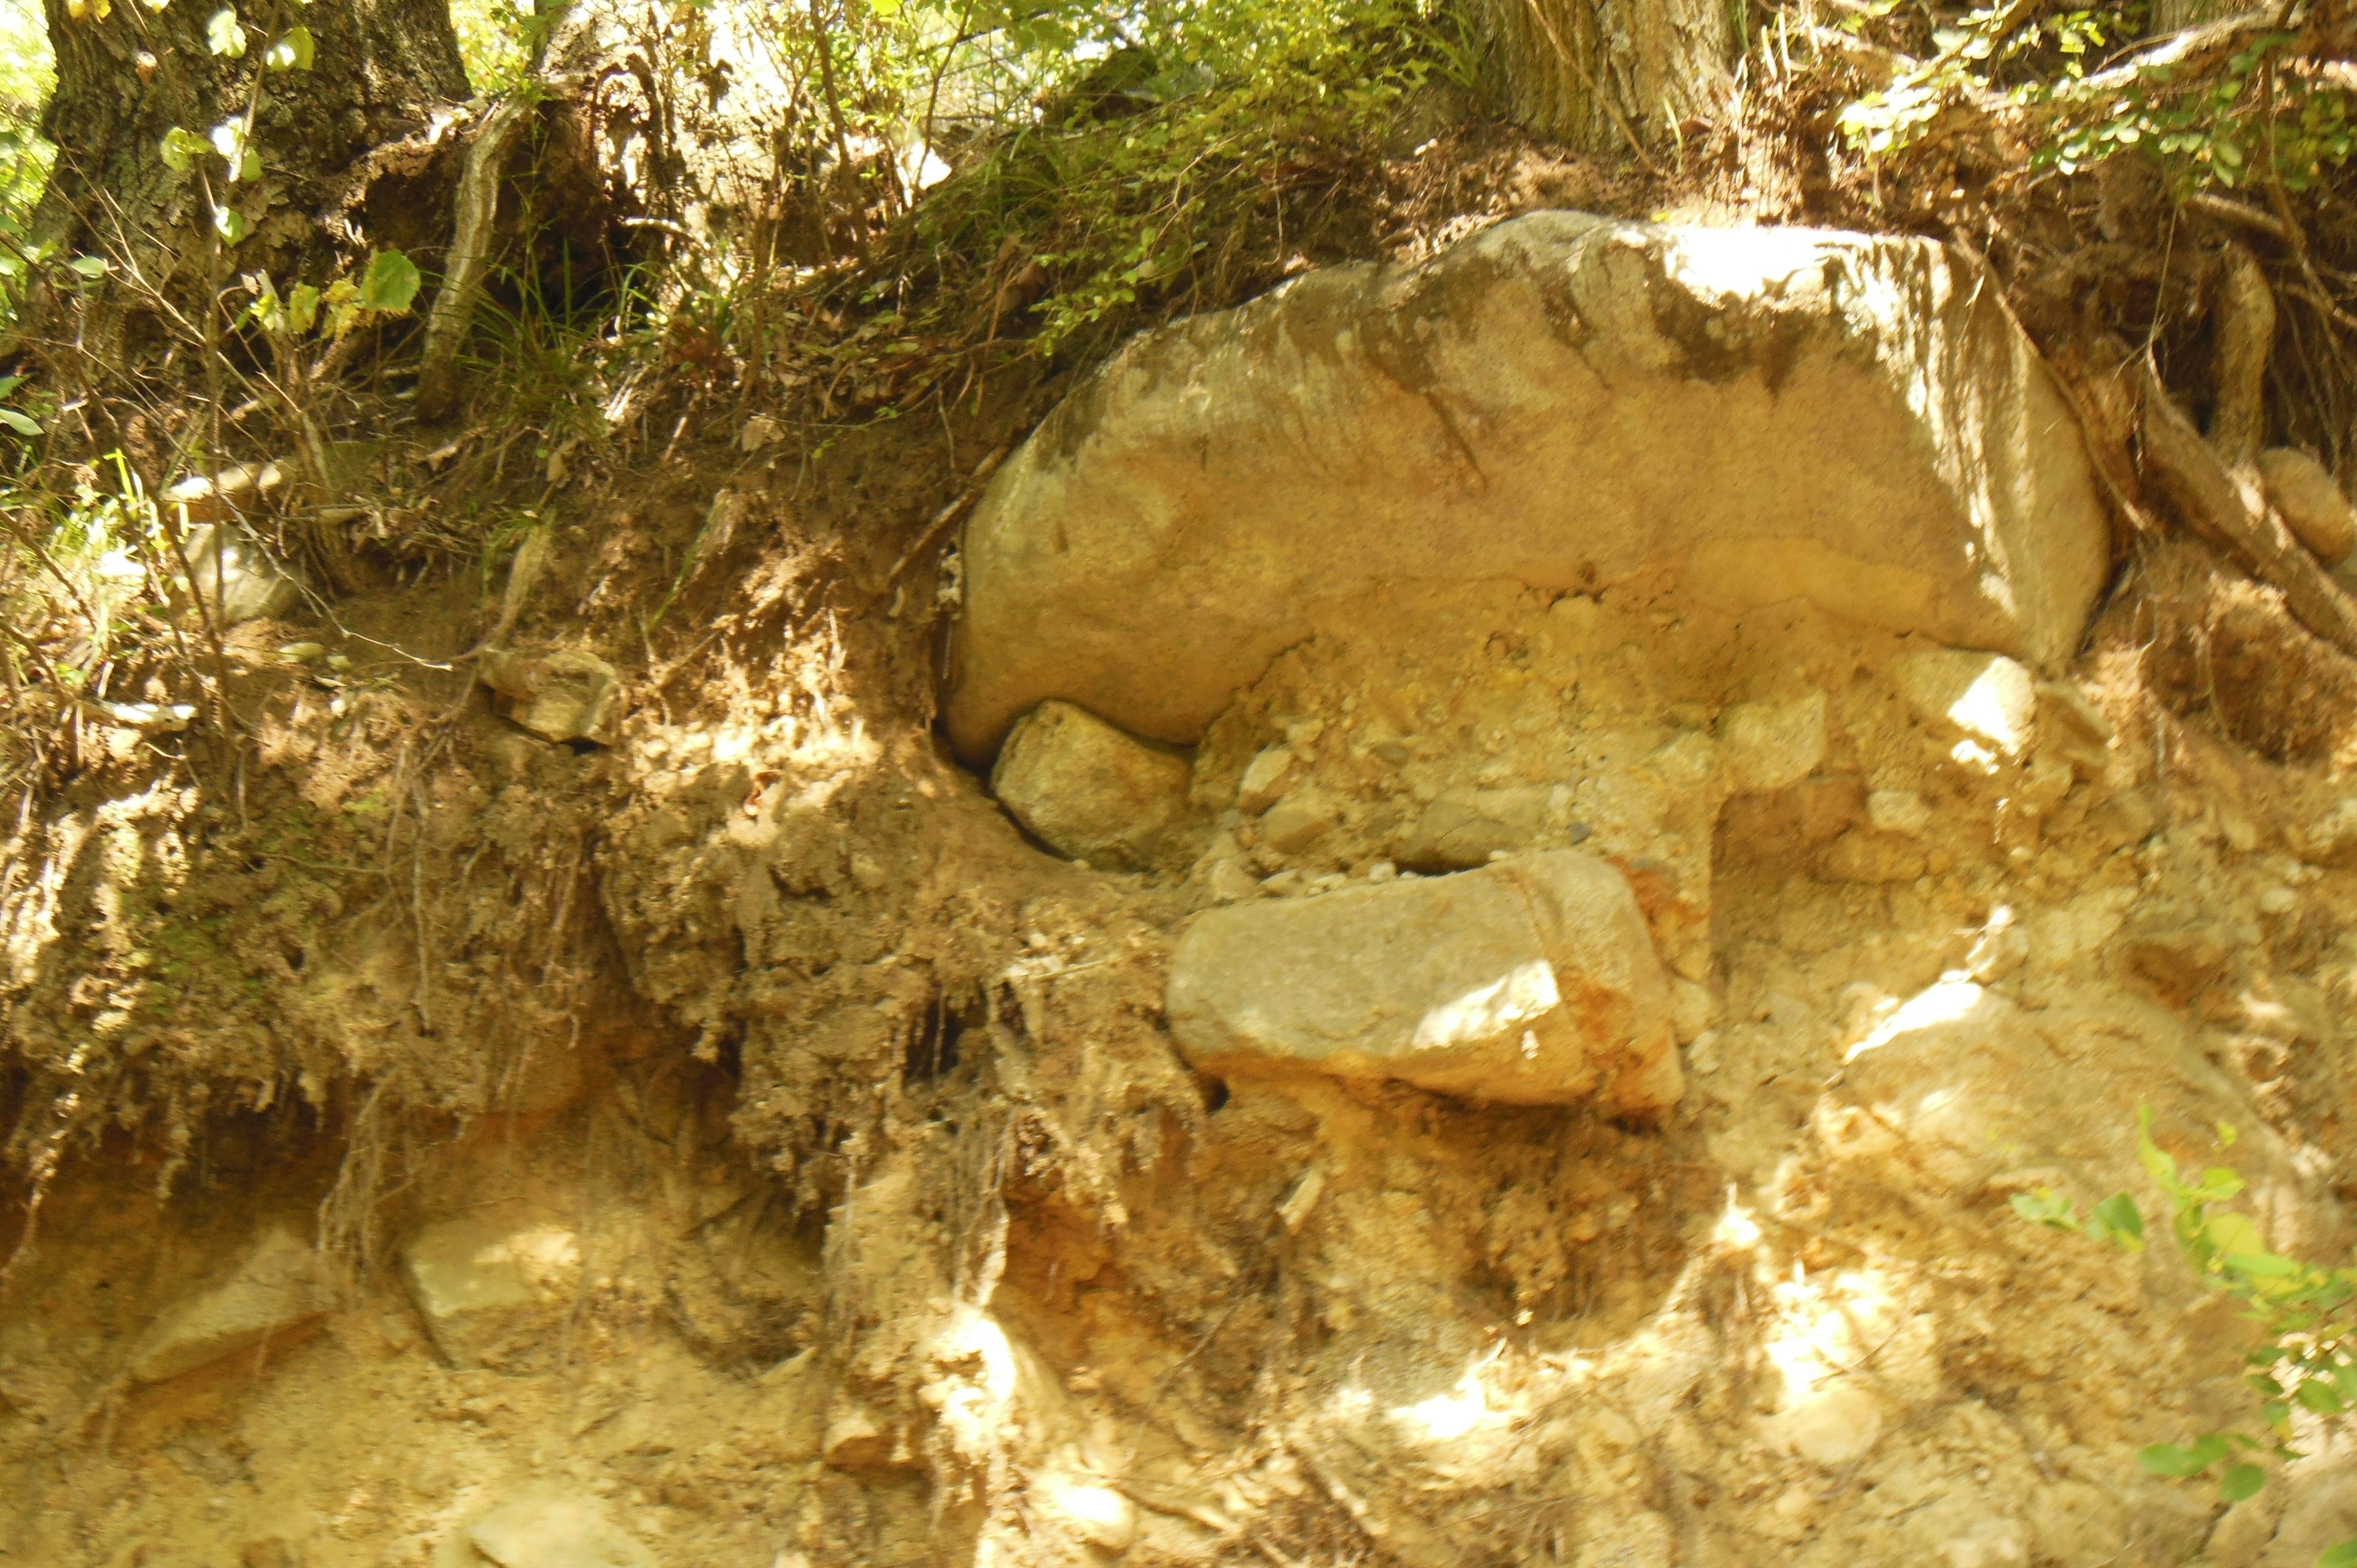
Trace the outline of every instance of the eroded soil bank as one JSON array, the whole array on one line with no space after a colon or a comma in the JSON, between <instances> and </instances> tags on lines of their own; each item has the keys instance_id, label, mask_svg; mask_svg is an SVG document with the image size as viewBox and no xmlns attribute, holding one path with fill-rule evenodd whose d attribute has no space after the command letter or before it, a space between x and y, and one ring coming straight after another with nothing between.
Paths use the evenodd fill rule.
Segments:
<instances>
[{"instance_id":1,"label":"eroded soil bank","mask_svg":"<svg viewBox=\"0 0 2357 1568\"><path fill-rule=\"evenodd\" d=\"M958 576L908 543L1045 409L1045 398L942 431L877 430L801 463L737 449L594 496L502 585L403 588L232 634L248 760L97 727L76 797L8 825L1 898L18 1162L0 1339L0 1548L27 1563L285 1564L1581 1563L2302 1564L2357 1527L2357 1485L2333 1441L2244 1504L2143 1474L2136 1449L2245 1419L2238 1321L2164 1246L2133 1258L2026 1225L2007 1200L2049 1186L2083 1201L2136 1186L2138 1108L2181 1158L2238 1165L2272 1243L2321 1260L2345 1252L2357 814L2344 795L2357 671L2196 545L2148 546L2120 567L2076 651L2037 667L1781 594L1732 605L1651 564L1583 583L1386 581L1316 609L1188 744L1139 741L1171 789L1145 832L1077 857L1025 830L935 722ZM1273 1062L1206 1072L1173 1037L1170 974L1183 934L1218 912L1372 897L1548 854L1593 856L1632 889L1682 1093L1548 1103ZM623 699L595 738L546 740L457 658L492 632L518 654L590 653L618 671ZM285 660L306 640L351 661Z\"/></svg>"}]
</instances>

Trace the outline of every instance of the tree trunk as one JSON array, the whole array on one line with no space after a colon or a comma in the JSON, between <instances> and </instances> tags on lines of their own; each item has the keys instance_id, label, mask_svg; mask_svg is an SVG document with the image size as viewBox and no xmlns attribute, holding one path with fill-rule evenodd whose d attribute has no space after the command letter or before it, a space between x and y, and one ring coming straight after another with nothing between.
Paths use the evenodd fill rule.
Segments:
<instances>
[{"instance_id":1,"label":"tree trunk","mask_svg":"<svg viewBox=\"0 0 2357 1568\"><path fill-rule=\"evenodd\" d=\"M241 210L254 234L233 257L238 271L293 249L313 252L323 242L315 220L338 214L349 198L347 177L365 154L422 128L434 107L463 101L469 93L445 0L242 0L238 13L249 40L242 59L219 58L209 48L208 24L220 0L178 0L154 10L143 0L91 0L81 20L70 16L63 0L44 0L58 81L41 129L60 148L51 181L35 218L35 232L63 250L156 259L166 280L203 247L210 213L205 188ZM229 186L221 159L201 157L191 173L169 168L160 149L175 126L201 136L245 111L271 38L298 25L308 27L315 42L310 69L269 70L252 142L264 166L260 178Z\"/></svg>"},{"instance_id":2,"label":"tree trunk","mask_svg":"<svg viewBox=\"0 0 2357 1568\"><path fill-rule=\"evenodd\" d=\"M1581 150L1598 152L1657 146L1672 139L1678 126L1722 102L1727 67L1737 48L1726 0L1473 0L1478 18L1491 44L1511 113L1518 122Z\"/></svg>"}]
</instances>

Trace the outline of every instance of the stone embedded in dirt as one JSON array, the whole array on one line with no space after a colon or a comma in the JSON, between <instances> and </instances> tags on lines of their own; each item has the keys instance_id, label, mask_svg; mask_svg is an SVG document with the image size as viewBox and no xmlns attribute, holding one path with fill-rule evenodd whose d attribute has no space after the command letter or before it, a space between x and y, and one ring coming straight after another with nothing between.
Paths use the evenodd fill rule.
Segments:
<instances>
[{"instance_id":1,"label":"stone embedded in dirt","mask_svg":"<svg viewBox=\"0 0 2357 1568\"><path fill-rule=\"evenodd\" d=\"M1259 827L1262 839L1281 854L1297 854L1311 848L1338 826L1341 816L1339 803L1313 788L1290 791L1264 815Z\"/></svg>"},{"instance_id":2,"label":"stone embedded in dirt","mask_svg":"<svg viewBox=\"0 0 2357 1568\"><path fill-rule=\"evenodd\" d=\"M1919 793L1910 790L1888 789L1868 793L1867 803L1868 822L1878 831L1912 837L1921 835L1930 822L1929 807Z\"/></svg>"},{"instance_id":3,"label":"stone embedded in dirt","mask_svg":"<svg viewBox=\"0 0 2357 1568\"><path fill-rule=\"evenodd\" d=\"M1721 722L1720 746L1730 787L1736 793L1765 793L1787 788L1815 773L1825 754L1827 700L1823 692L1813 692L1803 697L1784 702L1741 703L1728 710Z\"/></svg>"},{"instance_id":4,"label":"stone embedded in dirt","mask_svg":"<svg viewBox=\"0 0 2357 1568\"><path fill-rule=\"evenodd\" d=\"M555 1332L578 1281L582 1263L578 1238L569 1230L510 1215L471 1215L427 1226L402 1250L402 1273L439 1354L454 1368L504 1367L532 1359Z\"/></svg>"},{"instance_id":5,"label":"stone embedded in dirt","mask_svg":"<svg viewBox=\"0 0 2357 1568\"><path fill-rule=\"evenodd\" d=\"M1035 1479L1030 1496L1044 1505L1046 1514L1087 1545L1109 1555L1118 1555L1128 1551L1137 1536L1136 1509L1121 1492L1106 1486L1070 1480L1051 1474Z\"/></svg>"},{"instance_id":6,"label":"stone embedded in dirt","mask_svg":"<svg viewBox=\"0 0 2357 1568\"><path fill-rule=\"evenodd\" d=\"M188 569L188 589L223 626L286 615L300 601L301 585L242 530L235 526L205 523L188 530L182 543Z\"/></svg>"},{"instance_id":7,"label":"stone embedded in dirt","mask_svg":"<svg viewBox=\"0 0 2357 1568\"><path fill-rule=\"evenodd\" d=\"M1629 883L1607 862L1577 852L1551 850L1454 875L1404 879L1301 899L1240 904L1202 914L1178 943L1166 1007L1179 1048L1199 1069L1219 1075L1311 1071L1347 1079L1390 1079L1469 1099L1516 1103L1568 1103L1598 1095L1616 1109L1648 1112L1675 1102L1680 1090L1666 979Z\"/></svg>"},{"instance_id":8,"label":"stone embedded in dirt","mask_svg":"<svg viewBox=\"0 0 2357 1568\"><path fill-rule=\"evenodd\" d=\"M562 650L540 656L519 655L489 650L479 660L478 676L495 694L501 713L519 726L550 742L587 741L610 746L621 714L621 685L616 670L596 656L576 650Z\"/></svg>"},{"instance_id":9,"label":"stone embedded in dirt","mask_svg":"<svg viewBox=\"0 0 2357 1568\"><path fill-rule=\"evenodd\" d=\"M1852 1381L1836 1381L1806 1392L1762 1423L1771 1444L1830 1470L1853 1464L1866 1455L1879 1439L1884 1423L1881 1401Z\"/></svg>"},{"instance_id":10,"label":"stone embedded in dirt","mask_svg":"<svg viewBox=\"0 0 2357 1568\"><path fill-rule=\"evenodd\" d=\"M820 1449L827 1465L840 1471L859 1472L913 1468L921 1461L904 1427L885 1422L873 1409L856 1400L845 1399L829 1416Z\"/></svg>"},{"instance_id":11,"label":"stone embedded in dirt","mask_svg":"<svg viewBox=\"0 0 2357 1568\"><path fill-rule=\"evenodd\" d=\"M308 1327L328 1309L328 1288L317 1251L288 1231L274 1230L261 1240L227 1282L178 1305L160 1318L140 1343L128 1369L133 1381L157 1383Z\"/></svg>"},{"instance_id":12,"label":"stone embedded in dirt","mask_svg":"<svg viewBox=\"0 0 2357 1568\"><path fill-rule=\"evenodd\" d=\"M1847 619L2053 666L2072 655L2108 568L2108 525L2072 410L1975 261L1926 239L1806 231L1675 229L1549 210L1500 224L1415 269L1358 264L1318 271L1240 308L1199 316L1133 339L1065 402L996 475L963 532L964 598L944 713L955 747L972 761L989 757L1016 717L1049 697L1066 697L1137 736L1190 745L1238 692L1321 621L1360 615L1382 585L1516 581L1542 590L1589 591L1658 567L1693 597L1736 610L1801 598Z\"/></svg>"},{"instance_id":13,"label":"stone embedded in dirt","mask_svg":"<svg viewBox=\"0 0 2357 1568\"><path fill-rule=\"evenodd\" d=\"M2260 452L2256 463L2267 497L2297 539L2328 567L2340 564L2357 549L2357 514L2330 471L2307 452L2293 448L2272 448Z\"/></svg>"},{"instance_id":14,"label":"stone embedded in dirt","mask_svg":"<svg viewBox=\"0 0 2357 1568\"><path fill-rule=\"evenodd\" d=\"M2072 682L2040 682L2035 687L2042 746L2089 779L2101 777L2107 768L2116 729L2108 717Z\"/></svg>"},{"instance_id":15,"label":"stone embedded in dirt","mask_svg":"<svg viewBox=\"0 0 2357 1568\"><path fill-rule=\"evenodd\" d=\"M1821 873L1828 881L1873 884L1911 881L1928 870L1928 859L1923 850L1907 837L1882 830L1852 830L1835 841L1825 851L1821 863Z\"/></svg>"},{"instance_id":16,"label":"stone embedded in dirt","mask_svg":"<svg viewBox=\"0 0 2357 1568\"><path fill-rule=\"evenodd\" d=\"M1573 791L1566 785L1482 789L1455 789L1445 790L1426 807L1401 856L1402 863L1415 869L1458 869L1486 865L1494 856L1531 848L1551 834L1563 843L1571 833L1569 812Z\"/></svg>"},{"instance_id":17,"label":"stone embedded in dirt","mask_svg":"<svg viewBox=\"0 0 2357 1568\"><path fill-rule=\"evenodd\" d=\"M1011 732L991 774L992 791L1022 825L1060 855L1108 866L1140 869L1153 861L1168 832L1185 814L1191 772L1186 759L1140 742L1072 703L1053 700L1038 705Z\"/></svg>"},{"instance_id":18,"label":"stone embedded in dirt","mask_svg":"<svg viewBox=\"0 0 2357 1568\"><path fill-rule=\"evenodd\" d=\"M2038 712L2035 684L2029 671L2018 661L2000 655L1949 649L1915 649L1899 656L1892 668L1900 693L1921 719L1936 730L1946 728L2004 757L2018 757L2029 746Z\"/></svg>"},{"instance_id":19,"label":"stone embedded in dirt","mask_svg":"<svg viewBox=\"0 0 2357 1568\"><path fill-rule=\"evenodd\" d=\"M479 1556L500 1568L656 1568L657 1559L649 1549L613 1522L602 1502L591 1496L552 1488L534 1488L502 1502L467 1528L467 1539Z\"/></svg>"},{"instance_id":20,"label":"stone embedded in dirt","mask_svg":"<svg viewBox=\"0 0 2357 1568\"><path fill-rule=\"evenodd\" d=\"M1237 801L1238 809L1248 814L1256 814L1265 811L1280 798L1296 757L1289 746L1278 745L1266 747L1255 755L1247 766L1240 782Z\"/></svg>"},{"instance_id":21,"label":"stone embedded in dirt","mask_svg":"<svg viewBox=\"0 0 2357 1568\"><path fill-rule=\"evenodd\" d=\"M2345 866L2357 863L2357 796L2342 799L2302 831L2293 834L2294 846L2304 859L2324 865Z\"/></svg>"}]
</instances>

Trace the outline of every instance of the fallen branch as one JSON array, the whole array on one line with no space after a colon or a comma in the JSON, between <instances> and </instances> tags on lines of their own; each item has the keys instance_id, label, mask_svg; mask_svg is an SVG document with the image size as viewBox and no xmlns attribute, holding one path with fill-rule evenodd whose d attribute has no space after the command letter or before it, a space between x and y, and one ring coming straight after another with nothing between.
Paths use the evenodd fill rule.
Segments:
<instances>
[{"instance_id":1,"label":"fallen branch","mask_svg":"<svg viewBox=\"0 0 2357 1568\"><path fill-rule=\"evenodd\" d=\"M2224 547L2248 565L2259 579L2281 591L2293 616L2312 633L2357 658L2357 605L2295 538L2260 493L2256 481L2231 471L2168 393L2148 357L2140 367L2144 469L2189 529Z\"/></svg>"}]
</instances>

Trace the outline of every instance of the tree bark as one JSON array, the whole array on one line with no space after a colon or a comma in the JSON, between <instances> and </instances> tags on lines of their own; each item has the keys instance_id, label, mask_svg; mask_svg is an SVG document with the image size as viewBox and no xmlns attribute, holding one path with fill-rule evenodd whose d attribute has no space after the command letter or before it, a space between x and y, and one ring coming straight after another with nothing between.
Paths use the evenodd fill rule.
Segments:
<instances>
[{"instance_id":1,"label":"tree bark","mask_svg":"<svg viewBox=\"0 0 2357 1568\"><path fill-rule=\"evenodd\" d=\"M434 107L466 100L468 90L445 0L242 0L237 10L249 41L242 58L218 58L208 46L207 25L221 0L178 0L154 10L143 0L113 0L104 16L71 16L62 0L44 0L58 81L41 130L59 149L54 174L35 218L35 232L67 251L178 258L194 253L210 220L202 179L167 167L160 152L166 134L177 126L199 135L244 111L271 37L300 24L316 42L310 70L269 71L252 141L264 164L261 178L227 187L219 160L207 160L214 194L243 211L262 252L318 245L314 218L337 208L346 194L341 180L366 154L423 127ZM242 252L241 271L256 263Z\"/></svg>"},{"instance_id":2,"label":"tree bark","mask_svg":"<svg viewBox=\"0 0 2357 1568\"><path fill-rule=\"evenodd\" d=\"M1583 151L1641 150L1672 141L1679 126L1721 102L1727 69L1737 47L1725 0L1472 0L1477 19L1490 41L1511 113L1516 121Z\"/></svg>"}]
</instances>

